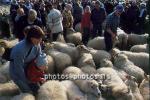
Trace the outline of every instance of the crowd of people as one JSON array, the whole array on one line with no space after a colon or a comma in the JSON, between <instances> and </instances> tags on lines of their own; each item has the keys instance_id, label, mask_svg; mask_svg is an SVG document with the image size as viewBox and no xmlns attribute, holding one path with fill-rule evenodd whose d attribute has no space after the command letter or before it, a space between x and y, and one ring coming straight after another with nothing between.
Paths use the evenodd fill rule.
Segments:
<instances>
[{"instance_id":1,"label":"crowd of people","mask_svg":"<svg viewBox=\"0 0 150 100\"><path fill-rule=\"evenodd\" d=\"M10 11L11 19L13 23L13 34L20 40L24 39L23 29L27 26L33 25L37 25L41 27L42 29L47 31L49 33L53 34L52 36L55 41L56 39L59 34L63 34L65 39L66 33L66 29L69 28L75 28L75 26L79 23L81 23L81 29L83 33L83 42L86 43L90 36L91 37L93 38L97 36L101 36L103 33L103 25L107 16L114 11L115 7L120 3L116 1L118 0L105 0L102 2L94 0L62 0L56 1L58 0L51 0L47 1L41 0L25 0L24 2L20 1L13 0L11 4ZM130 0L130 1L126 0L126 1L122 3L124 11L120 16L120 22L119 26L128 34L133 33L142 34L145 32L144 29L144 22L145 24L147 14L146 5L147 2L142 2L134 0Z\"/></svg>"}]
</instances>

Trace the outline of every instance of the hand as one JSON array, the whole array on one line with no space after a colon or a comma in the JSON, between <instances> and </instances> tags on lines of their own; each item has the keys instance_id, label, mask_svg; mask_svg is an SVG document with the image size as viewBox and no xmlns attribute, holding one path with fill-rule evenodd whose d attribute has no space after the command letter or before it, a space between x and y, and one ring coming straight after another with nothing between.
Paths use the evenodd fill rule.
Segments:
<instances>
[{"instance_id":1,"label":"hand","mask_svg":"<svg viewBox=\"0 0 150 100\"><path fill-rule=\"evenodd\" d=\"M41 82L42 84L46 82L46 79L44 78L40 78L42 79Z\"/></svg>"}]
</instances>

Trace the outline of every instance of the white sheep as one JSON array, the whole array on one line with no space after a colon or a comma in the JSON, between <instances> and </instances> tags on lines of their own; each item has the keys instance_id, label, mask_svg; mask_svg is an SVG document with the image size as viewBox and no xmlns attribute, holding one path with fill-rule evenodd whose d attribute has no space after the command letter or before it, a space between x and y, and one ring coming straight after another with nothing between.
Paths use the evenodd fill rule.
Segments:
<instances>
[{"instance_id":1,"label":"white sheep","mask_svg":"<svg viewBox=\"0 0 150 100\"><path fill-rule=\"evenodd\" d=\"M76 99L81 100L86 100L85 97L85 95L78 87L73 81L67 80L63 80L65 81L61 81L61 84L66 88L68 97L68 100L78 100Z\"/></svg>"},{"instance_id":2,"label":"white sheep","mask_svg":"<svg viewBox=\"0 0 150 100\"><path fill-rule=\"evenodd\" d=\"M48 65L48 69L46 71L47 73L52 74L55 72L55 67L54 69L55 64L54 63L54 59L49 55L47 55Z\"/></svg>"},{"instance_id":3,"label":"white sheep","mask_svg":"<svg viewBox=\"0 0 150 100\"><path fill-rule=\"evenodd\" d=\"M59 81L51 80L46 82L41 86L40 85L40 89L38 91L37 100L68 100L67 97L67 92L65 88Z\"/></svg>"},{"instance_id":4,"label":"white sheep","mask_svg":"<svg viewBox=\"0 0 150 100\"><path fill-rule=\"evenodd\" d=\"M136 78L132 76L127 76L127 80L125 82L126 85L130 88L132 92L134 97L135 97L136 100L144 100L143 96L142 96L138 87L138 85L136 81Z\"/></svg>"},{"instance_id":5,"label":"white sheep","mask_svg":"<svg viewBox=\"0 0 150 100\"><path fill-rule=\"evenodd\" d=\"M117 46L118 48L123 49L121 50L127 49L127 45L128 35L126 34L118 34L118 40L119 42Z\"/></svg>"},{"instance_id":6,"label":"white sheep","mask_svg":"<svg viewBox=\"0 0 150 100\"><path fill-rule=\"evenodd\" d=\"M54 50L49 50L48 53L48 55L52 56L54 60L56 70L55 68L55 70L56 72L61 73L62 73L63 70L67 67L73 64L72 63L70 56L68 54L64 53Z\"/></svg>"},{"instance_id":7,"label":"white sheep","mask_svg":"<svg viewBox=\"0 0 150 100\"><path fill-rule=\"evenodd\" d=\"M94 80L89 77L83 72L82 71L81 69L76 67L71 66L67 68L66 68L63 73L63 74L68 75L70 75L70 80L71 80L79 87L81 91L87 94L88 93L92 94L96 97L99 98L101 95L101 91L99 90L99 86L98 82ZM84 80L83 78L84 76ZM71 76L72 75L74 76Z\"/></svg>"},{"instance_id":8,"label":"white sheep","mask_svg":"<svg viewBox=\"0 0 150 100\"><path fill-rule=\"evenodd\" d=\"M45 49L47 49L44 51L47 51L52 48L53 48L59 51L67 54L71 57L73 65L74 64L77 62L77 61L79 57L82 53L82 52L86 52L84 53L89 52L87 48L83 45L79 45L76 47L71 44L69 44L58 42L53 42L50 44L51 43L44 44L46 45Z\"/></svg>"},{"instance_id":9,"label":"white sheep","mask_svg":"<svg viewBox=\"0 0 150 100\"><path fill-rule=\"evenodd\" d=\"M98 72L101 76L99 77L98 77L97 81L102 81L104 85L105 85L110 88L112 92L111 95L112 95L116 98L120 96L124 96L129 92L128 89L128 88L122 80L118 75L117 73L113 68L109 67L105 67L97 69L97 74ZM103 74L104 75L106 76L104 80L102 76Z\"/></svg>"},{"instance_id":10,"label":"white sheep","mask_svg":"<svg viewBox=\"0 0 150 100\"><path fill-rule=\"evenodd\" d=\"M79 60L77 62L77 66L80 68L88 65L92 67L96 68L93 58L93 56L89 53L83 53L82 55L81 53Z\"/></svg>"},{"instance_id":11,"label":"white sheep","mask_svg":"<svg viewBox=\"0 0 150 100\"><path fill-rule=\"evenodd\" d=\"M66 42L68 43L72 43L76 45L82 44L82 34L80 32L76 32L71 28L69 29L67 29Z\"/></svg>"},{"instance_id":12,"label":"white sheep","mask_svg":"<svg viewBox=\"0 0 150 100\"><path fill-rule=\"evenodd\" d=\"M4 54L5 50L5 48L0 46L0 57Z\"/></svg>"},{"instance_id":13,"label":"white sheep","mask_svg":"<svg viewBox=\"0 0 150 100\"><path fill-rule=\"evenodd\" d=\"M111 55L106 51L102 50L96 50L91 48L89 49L91 54L92 54L95 64L97 67L100 66L100 61L104 59L111 59Z\"/></svg>"},{"instance_id":14,"label":"white sheep","mask_svg":"<svg viewBox=\"0 0 150 100\"><path fill-rule=\"evenodd\" d=\"M105 44L104 37L96 37L93 39L88 41L87 46L97 50L105 50L106 48Z\"/></svg>"},{"instance_id":15,"label":"white sheep","mask_svg":"<svg viewBox=\"0 0 150 100\"><path fill-rule=\"evenodd\" d=\"M19 41L18 39L10 40L8 40L0 39L0 45L5 48L11 48L16 45Z\"/></svg>"},{"instance_id":16,"label":"white sheep","mask_svg":"<svg viewBox=\"0 0 150 100\"><path fill-rule=\"evenodd\" d=\"M114 66L113 66L112 62L108 59L103 59L100 64L101 67L110 67L114 69L122 80L125 81L126 79L127 73L121 69L117 68Z\"/></svg>"},{"instance_id":17,"label":"white sheep","mask_svg":"<svg viewBox=\"0 0 150 100\"><path fill-rule=\"evenodd\" d=\"M91 94L98 98L101 96L101 91L99 90L99 86L98 82L93 79L86 80L82 79L76 79L78 80L74 80L74 83L79 87L81 91L87 94Z\"/></svg>"},{"instance_id":18,"label":"white sheep","mask_svg":"<svg viewBox=\"0 0 150 100\"><path fill-rule=\"evenodd\" d=\"M12 82L8 82L6 83L0 84L0 96L13 96L19 94L20 91L19 88L16 86L17 85Z\"/></svg>"},{"instance_id":19,"label":"white sheep","mask_svg":"<svg viewBox=\"0 0 150 100\"><path fill-rule=\"evenodd\" d=\"M149 34L144 34L140 35L134 34L129 34L128 37L128 46L131 46L139 44L146 44L148 40Z\"/></svg>"},{"instance_id":20,"label":"white sheep","mask_svg":"<svg viewBox=\"0 0 150 100\"><path fill-rule=\"evenodd\" d=\"M35 100L35 98L32 94L28 93L22 93L20 94L15 96L10 100Z\"/></svg>"},{"instance_id":21,"label":"white sheep","mask_svg":"<svg viewBox=\"0 0 150 100\"><path fill-rule=\"evenodd\" d=\"M149 54L145 53L142 52L138 53L127 51L120 51L119 49L115 48L113 48L112 51L112 56L113 58L116 54L121 53L125 54L128 58L129 60L133 62L136 66L138 66L143 69L146 73L150 73L148 72L149 68Z\"/></svg>"},{"instance_id":22,"label":"white sheep","mask_svg":"<svg viewBox=\"0 0 150 100\"><path fill-rule=\"evenodd\" d=\"M96 73L96 68L92 67L88 65L87 66L81 67L81 70L85 73L91 75L97 74Z\"/></svg>"},{"instance_id":23,"label":"white sheep","mask_svg":"<svg viewBox=\"0 0 150 100\"><path fill-rule=\"evenodd\" d=\"M129 60L128 61L128 57L126 55L122 54L118 54L118 56L117 54L114 60L114 66L118 68L122 69L128 74L135 77L139 83L144 79L144 73L145 73L142 69L135 65Z\"/></svg>"},{"instance_id":24,"label":"white sheep","mask_svg":"<svg viewBox=\"0 0 150 100\"><path fill-rule=\"evenodd\" d=\"M150 100L150 94L149 96L150 93L150 89L149 91L150 87L149 85L150 83L150 76L149 75L145 75L145 78L141 83L139 87L141 93L144 98L144 100Z\"/></svg>"},{"instance_id":25,"label":"white sheep","mask_svg":"<svg viewBox=\"0 0 150 100\"><path fill-rule=\"evenodd\" d=\"M9 74L9 63L11 62L8 61L6 62L0 66L0 83L4 83L10 81L11 80Z\"/></svg>"},{"instance_id":26,"label":"white sheep","mask_svg":"<svg viewBox=\"0 0 150 100\"><path fill-rule=\"evenodd\" d=\"M149 45L148 44L144 44L142 45L135 45L131 47L130 51L135 52L144 52L149 53Z\"/></svg>"}]
</instances>

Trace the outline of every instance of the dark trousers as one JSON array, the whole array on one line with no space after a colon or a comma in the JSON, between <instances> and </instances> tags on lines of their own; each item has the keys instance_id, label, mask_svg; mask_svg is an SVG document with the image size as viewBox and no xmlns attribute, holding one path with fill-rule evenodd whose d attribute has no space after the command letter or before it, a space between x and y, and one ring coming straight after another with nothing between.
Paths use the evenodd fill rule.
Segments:
<instances>
[{"instance_id":1,"label":"dark trousers","mask_svg":"<svg viewBox=\"0 0 150 100\"><path fill-rule=\"evenodd\" d=\"M113 46L112 39L111 35L107 32L104 32L104 38L105 42L106 50L107 51L109 52L112 48Z\"/></svg>"},{"instance_id":2,"label":"dark trousers","mask_svg":"<svg viewBox=\"0 0 150 100\"><path fill-rule=\"evenodd\" d=\"M30 88L33 93L33 95L36 95L37 94L40 87L40 84L36 83L30 83L28 84Z\"/></svg>"},{"instance_id":3,"label":"dark trousers","mask_svg":"<svg viewBox=\"0 0 150 100\"><path fill-rule=\"evenodd\" d=\"M98 36L101 36L102 34L102 25L94 25L93 23L93 27L92 38L94 38Z\"/></svg>"},{"instance_id":4,"label":"dark trousers","mask_svg":"<svg viewBox=\"0 0 150 100\"><path fill-rule=\"evenodd\" d=\"M59 35L63 33L61 32L57 32L59 33L52 33L52 40L55 41L56 41Z\"/></svg>"},{"instance_id":5,"label":"dark trousers","mask_svg":"<svg viewBox=\"0 0 150 100\"><path fill-rule=\"evenodd\" d=\"M89 39L90 35L90 28L83 28L83 32L82 37L83 43L86 45Z\"/></svg>"}]
</instances>

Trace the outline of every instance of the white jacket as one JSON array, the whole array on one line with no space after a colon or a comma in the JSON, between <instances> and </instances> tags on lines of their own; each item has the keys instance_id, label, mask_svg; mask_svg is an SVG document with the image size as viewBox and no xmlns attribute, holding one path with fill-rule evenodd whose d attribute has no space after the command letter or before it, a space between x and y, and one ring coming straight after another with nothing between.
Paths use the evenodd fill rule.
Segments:
<instances>
[{"instance_id":1,"label":"white jacket","mask_svg":"<svg viewBox=\"0 0 150 100\"><path fill-rule=\"evenodd\" d=\"M56 9L52 9L52 11L51 9L48 15L47 20L48 29L52 30L51 31L51 33L55 33L62 32L63 31L63 27L62 22L63 18L61 12L60 11Z\"/></svg>"}]
</instances>

